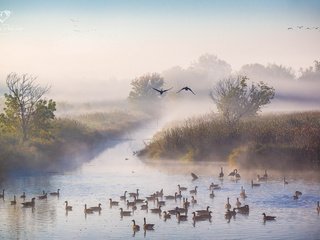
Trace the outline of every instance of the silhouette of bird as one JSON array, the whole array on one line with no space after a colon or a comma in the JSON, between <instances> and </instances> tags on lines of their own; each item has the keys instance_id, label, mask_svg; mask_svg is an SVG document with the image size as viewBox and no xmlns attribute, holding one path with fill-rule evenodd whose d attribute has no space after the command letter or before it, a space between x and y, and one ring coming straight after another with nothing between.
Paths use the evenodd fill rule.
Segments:
<instances>
[{"instance_id":1,"label":"silhouette of bird","mask_svg":"<svg viewBox=\"0 0 320 240\"><path fill-rule=\"evenodd\" d=\"M302 26L297 26L297 28L302 29L304 27Z\"/></svg>"},{"instance_id":2,"label":"silhouette of bird","mask_svg":"<svg viewBox=\"0 0 320 240\"><path fill-rule=\"evenodd\" d=\"M288 30L293 30L293 28L292 27L288 27Z\"/></svg>"},{"instance_id":3,"label":"silhouette of bird","mask_svg":"<svg viewBox=\"0 0 320 240\"><path fill-rule=\"evenodd\" d=\"M266 221L275 220L276 217L274 216L268 216L264 213L262 214L263 216L263 220Z\"/></svg>"},{"instance_id":4,"label":"silhouette of bird","mask_svg":"<svg viewBox=\"0 0 320 240\"><path fill-rule=\"evenodd\" d=\"M159 95L161 95L166 92L172 89L172 87L168 89L163 89L161 88L160 90L152 87L152 89L153 89L158 92L161 94Z\"/></svg>"},{"instance_id":5,"label":"silhouette of bird","mask_svg":"<svg viewBox=\"0 0 320 240\"><path fill-rule=\"evenodd\" d=\"M196 95L192 90L192 89L186 86L186 87L181 88L177 93L181 92L183 90L192 92L195 96Z\"/></svg>"},{"instance_id":6,"label":"silhouette of bird","mask_svg":"<svg viewBox=\"0 0 320 240\"><path fill-rule=\"evenodd\" d=\"M198 176L196 175L197 174L191 173L191 175L193 179L191 180L195 180L198 179Z\"/></svg>"}]
</instances>

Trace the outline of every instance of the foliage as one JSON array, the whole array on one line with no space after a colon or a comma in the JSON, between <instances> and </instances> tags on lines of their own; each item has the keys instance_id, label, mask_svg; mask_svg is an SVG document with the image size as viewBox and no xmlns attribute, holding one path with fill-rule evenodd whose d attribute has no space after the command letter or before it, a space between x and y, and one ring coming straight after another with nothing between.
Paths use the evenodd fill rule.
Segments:
<instances>
[{"instance_id":1,"label":"foliage","mask_svg":"<svg viewBox=\"0 0 320 240\"><path fill-rule=\"evenodd\" d=\"M274 96L274 88L267 86L265 83L261 82L257 84L252 83L249 87L247 82L248 78L244 76L239 76L236 78L231 78L223 80L218 82L214 89L210 92L210 96L217 106L218 110L223 116L226 121L230 124L236 123L243 117L255 116L262 106L268 104Z\"/></svg>"},{"instance_id":2,"label":"foliage","mask_svg":"<svg viewBox=\"0 0 320 240\"><path fill-rule=\"evenodd\" d=\"M273 115L269 115L245 119L241 120L236 128L230 128L228 124L222 119L213 115L206 115L200 118L191 119L178 126L163 130L153 137L151 142L145 149L141 151L141 155L152 158L166 158L173 159L182 158L189 154L191 148L193 160L226 160L231 158L235 161L238 156L245 153L247 156L242 165L252 166L256 163L270 167L274 167L280 165L288 167L300 166L310 166L314 162L320 161L320 112L302 112L300 113Z\"/></svg>"},{"instance_id":3,"label":"foliage","mask_svg":"<svg viewBox=\"0 0 320 240\"><path fill-rule=\"evenodd\" d=\"M153 88L159 89L163 87L164 81L162 77L157 73L154 73L150 74L146 74L137 78L131 81L132 89L129 94L129 100L136 102L142 101L144 102L152 100L156 100L159 94L159 93L154 90Z\"/></svg>"},{"instance_id":4,"label":"foliage","mask_svg":"<svg viewBox=\"0 0 320 240\"><path fill-rule=\"evenodd\" d=\"M43 88L35 83L36 78L28 74L24 74L20 76L15 73L12 73L7 76L6 83L10 94L5 94L5 105L4 112L0 116L0 120L3 130L21 137L25 141L29 139L29 137L49 137L50 121L54 118L54 114L56 103L52 100L47 101L43 99L44 94L48 91L47 87Z\"/></svg>"}]
</instances>

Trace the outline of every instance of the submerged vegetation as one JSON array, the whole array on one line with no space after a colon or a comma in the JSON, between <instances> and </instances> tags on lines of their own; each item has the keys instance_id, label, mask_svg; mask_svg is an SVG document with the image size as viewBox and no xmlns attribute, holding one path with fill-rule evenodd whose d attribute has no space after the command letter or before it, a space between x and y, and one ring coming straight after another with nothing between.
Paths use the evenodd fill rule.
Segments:
<instances>
[{"instance_id":1,"label":"submerged vegetation","mask_svg":"<svg viewBox=\"0 0 320 240\"><path fill-rule=\"evenodd\" d=\"M240 164L245 167L263 167L283 169L306 167L311 167L315 165L319 165L320 157L320 112L303 112L277 115L267 115L242 119L237 125L231 126L222 118L210 114L198 118L190 119L179 125L162 131L155 135L151 143L145 149L140 152L141 156L153 158L178 159L185 159L197 161L205 160L212 161L228 161L232 164Z\"/></svg>"}]
</instances>

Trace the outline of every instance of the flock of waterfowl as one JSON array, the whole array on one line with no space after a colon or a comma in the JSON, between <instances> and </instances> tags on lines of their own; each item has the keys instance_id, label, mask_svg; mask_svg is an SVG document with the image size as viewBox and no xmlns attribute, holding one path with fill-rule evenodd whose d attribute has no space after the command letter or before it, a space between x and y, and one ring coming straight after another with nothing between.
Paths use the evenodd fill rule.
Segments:
<instances>
[{"instance_id":1,"label":"flock of waterfowl","mask_svg":"<svg viewBox=\"0 0 320 240\"><path fill-rule=\"evenodd\" d=\"M194 225L198 221L211 221L213 212L211 211L209 206L203 209L194 210L191 215L188 214L190 206L200 206L196 198L198 190L198 185L188 191L187 187L177 184L177 191L171 195L164 195L163 189L155 192L143 198L140 198L141 194L137 188L135 192L124 191L123 195L119 196L120 201L115 201L110 197L108 203L109 201L110 208L115 207L119 207L120 218L133 216L135 211L144 211L153 213L163 217L164 221L171 219L174 215L178 222L192 220ZM245 189L241 186L239 197L236 198L235 206L231 206L229 197L227 197L225 207L226 211L224 215L228 221L237 214L249 214L250 209L249 205L243 205L239 199L246 199L247 197ZM32 197L30 201L25 201L26 197L25 191L20 197L22 200L21 205L25 208L34 208L36 205L36 199L40 201L48 198L48 195L60 197L60 189L57 189L57 191L48 193L44 191L42 194L36 197ZM257 182L251 181L252 188L258 187L264 182L268 181L268 175L266 170L262 176L257 175ZM88 207L84 203L84 215L91 214L102 211L102 205L100 202L98 206ZM221 185L212 183L208 187L208 198L215 198L215 190L221 190ZM143 224L141 228L145 231L154 229L155 224L151 223L147 223L146 217L144 217ZM232 179L236 181L240 179L241 177L237 169L235 169L227 175ZM177 203L178 199L181 205L174 208L165 210L163 209L169 201ZM132 219L132 229L134 233L140 230L140 228L135 219ZM263 221L271 221L276 219L276 216L270 216L263 212ZM302 194L299 190L294 192L293 199L297 201ZM74 210L69 204L68 201L65 201L65 212ZM16 195L15 194L10 202L12 206L17 204ZM223 167L218 176L221 180L224 178ZM198 178L197 174L191 173L193 180L199 179ZM4 188L1 195L0 193L0 198L5 199L5 192ZM318 200L316 209L319 215L320 211L320 206ZM289 184L284 177L283 182L284 185ZM153 208L149 206L149 202L153 202ZM189 203L188 197L192 198Z\"/></svg>"}]
</instances>

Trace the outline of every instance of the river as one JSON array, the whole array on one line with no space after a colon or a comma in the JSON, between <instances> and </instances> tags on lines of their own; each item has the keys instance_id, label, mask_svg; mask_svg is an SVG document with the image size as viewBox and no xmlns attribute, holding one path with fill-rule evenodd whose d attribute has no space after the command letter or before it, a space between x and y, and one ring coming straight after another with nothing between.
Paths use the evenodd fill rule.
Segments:
<instances>
[{"instance_id":1,"label":"river","mask_svg":"<svg viewBox=\"0 0 320 240\"><path fill-rule=\"evenodd\" d=\"M260 187L252 188L250 181L253 176L260 171L244 174L239 171L242 175L240 181L234 181L225 175L233 169L224 164L225 176L222 182L218 178L221 164L213 163L201 163L200 167L189 163L180 163L168 161L161 164L151 164L144 162L133 156L132 152L143 147L143 141L147 141L158 127L150 125L149 128L140 130L126 136L132 140L121 141L114 147L106 150L80 168L72 172L51 174L38 176L22 176L10 178L1 183L1 189L5 188L5 200L0 199L0 239L137 239L292 239L320 239L320 217L316 210L316 202L320 200L320 188L319 181L308 178L299 177L292 173L286 175L289 184L284 185L281 175L270 172L268 181L261 183ZM126 191L133 192L139 189L139 198L143 198L163 188L164 195L173 195L177 190L177 183L188 187L188 191L181 192L183 196L191 200L190 190L198 186L196 197L197 204L190 206L188 212L188 221L178 222L175 215L165 221L163 217L145 210L141 210L139 205L133 216L120 218L120 206L127 210L126 204L118 198ZM242 185L249 196L245 199L239 198L242 203L250 205L250 211L248 215L238 214L229 220L225 218L225 206L228 196L233 207ZM41 195L42 191L53 192L60 188L60 196L50 196L45 200L36 199L34 208L22 208L20 196L25 191L27 196L26 202L32 197ZM192 212L199 209L204 209L209 205L212 212L212 220L193 222L192 217ZM144 216L149 223L155 223L154 231L145 231L133 232L131 219L135 219L142 228ZM102 210L93 214L84 214L84 204L97 207L98 203L102 203ZM208 188L211 182L220 184L222 190L215 190L215 196L212 200L209 196L210 192ZM172 209L177 206L182 207L182 201L167 200L163 210ZM276 216L276 220L264 222L262 212ZM293 195L296 190L302 191L302 196L297 200L293 200ZM109 198L120 202L119 206L109 207ZM73 210L66 213L64 203L67 199ZM191 181L191 170L199 176L199 180ZM13 195L17 195L17 205L10 205ZM156 208L155 202L150 201L149 208Z\"/></svg>"}]
</instances>

